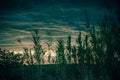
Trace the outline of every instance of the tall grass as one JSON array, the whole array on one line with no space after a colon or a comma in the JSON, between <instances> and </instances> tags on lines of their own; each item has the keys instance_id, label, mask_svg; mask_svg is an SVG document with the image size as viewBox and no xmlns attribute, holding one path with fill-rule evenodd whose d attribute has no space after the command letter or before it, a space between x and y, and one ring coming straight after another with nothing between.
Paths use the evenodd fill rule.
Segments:
<instances>
[{"instance_id":1,"label":"tall grass","mask_svg":"<svg viewBox=\"0 0 120 80\"><path fill-rule=\"evenodd\" d=\"M62 39L60 40L58 40L57 53L57 63L60 64L66 64L66 60L64 52L65 51L64 42Z\"/></svg>"},{"instance_id":2,"label":"tall grass","mask_svg":"<svg viewBox=\"0 0 120 80\"><path fill-rule=\"evenodd\" d=\"M71 61L72 57L72 52L71 39L71 35L68 36L67 45L67 49L68 53L67 54L67 59L69 64L73 62Z\"/></svg>"},{"instance_id":3,"label":"tall grass","mask_svg":"<svg viewBox=\"0 0 120 80\"><path fill-rule=\"evenodd\" d=\"M38 29L35 29L32 34L32 37L34 45L34 49L35 53L34 51L34 56L36 60L39 65L41 64L41 57L43 56L44 52L41 46L40 41L40 37Z\"/></svg>"},{"instance_id":4,"label":"tall grass","mask_svg":"<svg viewBox=\"0 0 120 80\"><path fill-rule=\"evenodd\" d=\"M55 65L53 65L57 67L51 68L50 69L50 70L53 69L56 71L50 72L54 73L55 78L51 78L50 75L51 74L47 75L49 78L49 80L55 79L62 80L74 80L72 79L79 80L117 80L118 75L120 72L120 31L119 33L120 27L120 23L118 11L117 14L118 19L113 18L115 17L110 16L107 14L105 14L104 19L96 26L98 27L92 26L90 24L90 20L87 12L85 9L84 13L86 18L86 23L85 25L89 32L83 37L82 31L79 31L79 33L75 43L77 45L73 46L72 45L72 37L70 34L67 38L67 41L61 40L63 39L57 40L57 46L56 55L57 53ZM11 52L8 52L0 50L0 64L3 65L8 63L15 64L13 63L16 59L17 63L19 62L18 59L19 59L21 64L27 63L29 68L31 64L35 67L30 68L30 72L31 71L35 69L35 74L37 75L33 77L36 77L32 80L41 79L42 79L42 76L44 76L44 72L46 76L46 73L49 71L43 72L47 69L40 69L44 66L42 64L41 66L42 58L42 57L44 54L45 53L41 46L40 39L39 31L37 29L32 32L33 46L34 51L34 55L32 55L31 50L30 50L22 45L22 46L24 50L24 54L22 58L15 58L19 55L15 55ZM49 49L50 49L50 45L53 43L48 44ZM32 72L29 74L29 78L31 76ZM22 44L20 40L17 41L21 44ZM35 63L34 60L36 61L37 65L34 65ZM28 74L23 73L22 75L28 75ZM67 56L65 52L65 51L67 51ZM51 57L49 55L49 61ZM71 75L69 78L68 75ZM69 72L72 71L74 72ZM27 78L22 78L25 79Z\"/></svg>"}]
</instances>

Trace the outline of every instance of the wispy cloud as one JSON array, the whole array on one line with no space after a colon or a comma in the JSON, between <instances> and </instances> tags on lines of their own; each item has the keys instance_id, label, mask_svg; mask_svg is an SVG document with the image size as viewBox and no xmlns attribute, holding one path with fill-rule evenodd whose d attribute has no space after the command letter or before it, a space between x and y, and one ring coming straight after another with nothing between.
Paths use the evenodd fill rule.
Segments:
<instances>
[{"instance_id":1,"label":"wispy cloud","mask_svg":"<svg viewBox=\"0 0 120 80\"><path fill-rule=\"evenodd\" d=\"M32 26L34 25L41 26L45 24L42 22L27 22L15 21L1 21L0 24L5 24L17 26Z\"/></svg>"}]
</instances>

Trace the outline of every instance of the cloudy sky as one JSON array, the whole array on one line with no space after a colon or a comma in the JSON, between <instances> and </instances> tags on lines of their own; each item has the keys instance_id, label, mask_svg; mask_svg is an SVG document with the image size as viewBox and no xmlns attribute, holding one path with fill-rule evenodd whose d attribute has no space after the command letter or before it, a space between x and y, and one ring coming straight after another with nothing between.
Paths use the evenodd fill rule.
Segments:
<instances>
[{"instance_id":1,"label":"cloudy sky","mask_svg":"<svg viewBox=\"0 0 120 80\"><path fill-rule=\"evenodd\" d=\"M110 3L114 9L119 7L117 0L111 1L113 0L0 0L0 47L4 49L7 49L16 51L20 51L22 49L17 41L17 39L21 39L23 44L27 47L29 47L32 45L31 40L32 40L31 35L31 31L34 29L39 29L39 33L41 36L41 41L45 46L44 42L47 42L51 40L55 41L58 39L62 39L60 38L66 39L66 37L70 34L72 34L73 38L74 39L75 39L77 35L79 30L86 31L88 30L86 29L84 25L86 20L84 13L85 8L88 12L88 14L90 21L91 25L96 25L102 18L106 10L105 7L106 3Z\"/></svg>"}]
</instances>

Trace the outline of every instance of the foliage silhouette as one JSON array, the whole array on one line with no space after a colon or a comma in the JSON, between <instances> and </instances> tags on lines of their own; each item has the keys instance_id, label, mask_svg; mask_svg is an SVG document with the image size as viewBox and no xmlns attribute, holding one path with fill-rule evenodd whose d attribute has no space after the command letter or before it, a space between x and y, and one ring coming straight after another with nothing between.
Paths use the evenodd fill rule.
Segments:
<instances>
[{"instance_id":1,"label":"foliage silhouette","mask_svg":"<svg viewBox=\"0 0 120 80\"><path fill-rule=\"evenodd\" d=\"M33 43L34 55L32 55L31 50L29 52L29 49L23 47L24 51L24 54L22 55L18 54L14 54L14 52L3 50L0 49L0 65L2 66L6 66L6 69L9 70L12 68L9 67L15 67L15 68L21 65L18 70L23 73L19 74L22 76L23 80L29 79L30 80L42 79L57 80L55 79L62 80L110 80L114 80L120 79L119 75L120 73L120 34L119 30L120 30L119 10L116 14L117 18L113 18L115 17L106 13L104 16L104 18L97 26L91 26L90 23L88 15L87 10L85 10L84 13L87 20L85 26L90 31L83 35L82 31L79 31L79 33L75 43L77 45L73 46L72 45L72 37L70 34L67 38L67 42L66 43L63 39L57 40L56 61L54 65L51 64L47 65L45 65L41 64L42 60L42 56L43 56L45 52L42 48L41 44L40 43L40 37L39 32L37 29L33 31L32 35ZM13 70L11 71L15 71L14 75L16 72L17 71L16 69L12 69ZM25 61L26 64L27 62L28 66L24 65L23 65ZM35 62L39 65L35 65L34 59L37 61ZM30 79L31 75L35 76L32 79L31 77ZM51 55L50 57L49 55L49 63L50 61ZM19 40L18 41L21 45L21 41ZM48 43L48 45L50 49L50 45ZM5 72L2 70L0 70L1 72ZM66 52L67 50L67 56L66 54L65 50ZM44 78L42 78L46 76L48 77ZM1 75L0 77L3 78ZM52 74L53 72L53 76Z\"/></svg>"}]
</instances>

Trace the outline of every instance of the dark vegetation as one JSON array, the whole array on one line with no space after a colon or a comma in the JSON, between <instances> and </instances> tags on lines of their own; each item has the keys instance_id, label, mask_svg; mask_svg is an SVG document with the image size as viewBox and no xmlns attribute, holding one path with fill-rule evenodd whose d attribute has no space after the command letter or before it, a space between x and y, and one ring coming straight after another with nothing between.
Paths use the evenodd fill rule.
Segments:
<instances>
[{"instance_id":1,"label":"dark vegetation","mask_svg":"<svg viewBox=\"0 0 120 80\"><path fill-rule=\"evenodd\" d=\"M98 27L91 26L90 23L87 11L84 11L87 20L85 25L88 29L90 32L84 36L84 39L82 39L82 31L79 31L79 34L77 39L76 40L76 44L78 44L74 46L70 45L72 44L71 40L73 36L69 35L67 40L66 43L63 39L57 40L57 48L56 55L57 53L56 59L53 64L45 65L43 60L42 57L45 53L41 46L40 41L39 31L38 30L34 30L32 34L33 42L34 43L33 48L35 52L32 56L31 50L28 49L23 47L24 51L24 55L18 54L14 54L14 52L3 50L0 49L0 80L120 80L120 75L119 77L120 71L120 22L120 13L119 9L116 13L116 18L115 18L110 15L106 13L103 20L96 26ZM21 41L19 39L18 42L22 45ZM51 58L49 55L49 59ZM51 62L50 59L49 62Z\"/></svg>"}]
</instances>

